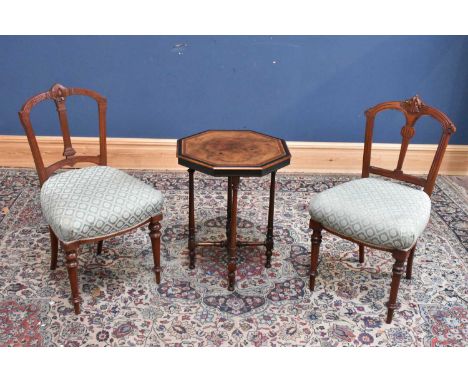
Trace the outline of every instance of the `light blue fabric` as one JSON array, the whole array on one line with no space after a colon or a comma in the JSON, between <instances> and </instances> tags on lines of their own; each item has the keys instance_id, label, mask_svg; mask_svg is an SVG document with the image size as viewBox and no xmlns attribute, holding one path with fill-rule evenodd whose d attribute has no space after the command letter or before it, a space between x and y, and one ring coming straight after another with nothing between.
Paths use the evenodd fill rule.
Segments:
<instances>
[{"instance_id":1,"label":"light blue fabric","mask_svg":"<svg viewBox=\"0 0 468 382\"><path fill-rule=\"evenodd\" d=\"M368 244L387 249L407 250L413 246L425 228L429 220L431 207L430 197L425 192L386 180L375 178L365 178L348 182L322 192L314 196L309 205L309 210L311 218L334 232Z\"/></svg>"},{"instance_id":2,"label":"light blue fabric","mask_svg":"<svg viewBox=\"0 0 468 382\"><path fill-rule=\"evenodd\" d=\"M71 170L54 175L43 184L40 196L42 210L46 220L60 240L65 243L86 239L97 238L119 232L137 225L152 217L161 213L163 205L163 196L161 192L120 170L105 166L94 166L81 169Z\"/></svg>"}]
</instances>

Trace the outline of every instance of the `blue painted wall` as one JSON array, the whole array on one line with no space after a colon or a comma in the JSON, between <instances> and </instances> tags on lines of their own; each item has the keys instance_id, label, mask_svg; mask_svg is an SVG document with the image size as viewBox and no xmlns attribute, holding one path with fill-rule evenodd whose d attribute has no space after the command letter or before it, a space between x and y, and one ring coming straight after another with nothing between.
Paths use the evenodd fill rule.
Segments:
<instances>
[{"instance_id":1,"label":"blue painted wall","mask_svg":"<svg viewBox=\"0 0 468 382\"><path fill-rule=\"evenodd\" d=\"M108 97L108 136L176 138L205 129L254 129L283 137L288 140L362 142L364 133L364 110L378 102L403 99L419 93L426 102L444 110L460 129L450 143L468 144L468 37L432 36L368 36L323 37L319 36L146 36L124 37L118 36L14 37L2 36L0 40L0 134L24 134L16 116L20 106L31 95L46 90L55 82L94 89ZM94 108L89 101L78 98L70 102L72 135L93 136L98 134ZM41 105L33 114L38 134L58 136L59 130L53 105ZM378 141L397 142L403 118L395 112L389 112L379 120ZM435 143L441 133L435 124L423 120L414 141L418 143Z\"/></svg>"}]
</instances>

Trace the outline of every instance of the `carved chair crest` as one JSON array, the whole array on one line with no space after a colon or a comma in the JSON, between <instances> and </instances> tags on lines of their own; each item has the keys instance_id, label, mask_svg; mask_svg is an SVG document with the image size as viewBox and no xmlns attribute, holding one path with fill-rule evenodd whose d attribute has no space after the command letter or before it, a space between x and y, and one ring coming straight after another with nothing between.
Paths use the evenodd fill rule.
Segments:
<instances>
[{"instance_id":1,"label":"carved chair crest","mask_svg":"<svg viewBox=\"0 0 468 382\"><path fill-rule=\"evenodd\" d=\"M41 185L45 182L50 175L57 170L65 166L72 166L79 162L89 162L101 165L106 165L107 161L106 138L106 115L107 99L98 93L88 89L78 88L67 88L60 84L54 84L49 91L38 94L28 99L19 112L19 118L25 130L35 163ZM72 145L69 128L66 104L67 97L77 95L91 97L96 101L98 106L99 126L100 154L96 156L75 156L76 152ZM30 113L34 106L46 100L50 100L54 101L59 120L64 146L63 156L66 158L45 167L31 122Z\"/></svg>"},{"instance_id":2,"label":"carved chair crest","mask_svg":"<svg viewBox=\"0 0 468 382\"><path fill-rule=\"evenodd\" d=\"M442 112L437 109L425 104L417 94L413 97L403 101L394 101L381 103L371 108L366 111L366 132L362 176L367 177L371 173L388 177L404 181L418 185L424 188L424 191L430 195L433 190L438 172L449 140L451 136L456 130L456 128L452 121ZM391 109L401 111L405 117L405 124L401 129L402 142L397 165L394 170L388 170L376 167L370 165L372 142L374 123L376 115L382 111ZM430 169L427 178L422 178L406 174L404 174L402 169L409 144L415 133L414 125L420 117L427 115L438 121L442 128L442 134Z\"/></svg>"}]
</instances>

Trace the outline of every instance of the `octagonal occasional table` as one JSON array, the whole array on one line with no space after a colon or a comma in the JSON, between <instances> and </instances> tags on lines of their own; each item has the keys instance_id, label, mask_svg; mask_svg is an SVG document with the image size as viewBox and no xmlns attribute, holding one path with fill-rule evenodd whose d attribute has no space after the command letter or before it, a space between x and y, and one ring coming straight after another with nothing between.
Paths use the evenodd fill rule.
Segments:
<instances>
[{"instance_id":1,"label":"octagonal occasional table","mask_svg":"<svg viewBox=\"0 0 468 382\"><path fill-rule=\"evenodd\" d=\"M274 242L273 237L273 224L276 170L289 165L291 156L284 140L261 133L245 130L209 130L177 140L177 155L179 164L188 167L189 179L189 237L188 242L190 269L195 269L195 248L200 247L214 246L227 247L229 257L228 270L228 288L231 292L235 286L235 276L237 264L237 247L249 246L266 246L266 268L271 267L271 259ZM228 178L227 205L226 240L217 242L209 241L205 242L195 241L194 191L194 171L198 171L212 176ZM265 241L255 242L237 241L237 202L240 177L260 177L271 173L271 178L267 233Z\"/></svg>"}]
</instances>

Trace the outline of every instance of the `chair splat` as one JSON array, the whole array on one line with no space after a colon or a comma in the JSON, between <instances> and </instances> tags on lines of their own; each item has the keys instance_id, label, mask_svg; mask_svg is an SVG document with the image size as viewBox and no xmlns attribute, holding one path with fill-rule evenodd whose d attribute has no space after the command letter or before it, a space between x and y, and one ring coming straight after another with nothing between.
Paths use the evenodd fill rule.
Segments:
<instances>
[{"instance_id":1,"label":"chair splat","mask_svg":"<svg viewBox=\"0 0 468 382\"><path fill-rule=\"evenodd\" d=\"M402 128L400 133L402 137L402 142L398 162L397 167L394 171L397 173L403 174L402 169L406 154L409 144L415 133L414 125L420 116L419 112L420 113L424 105L422 101L418 95L415 96L407 100L401 102L401 107L408 112L405 114L406 120L406 124Z\"/></svg>"},{"instance_id":2,"label":"chair splat","mask_svg":"<svg viewBox=\"0 0 468 382\"><path fill-rule=\"evenodd\" d=\"M75 155L76 153L72 146L68 122L67 112L65 103L67 94L66 95L66 90L63 86L59 84L54 84L50 90L51 97L54 101L60 122L60 126L62 133L64 145L64 150L63 155L67 158Z\"/></svg>"}]
</instances>

